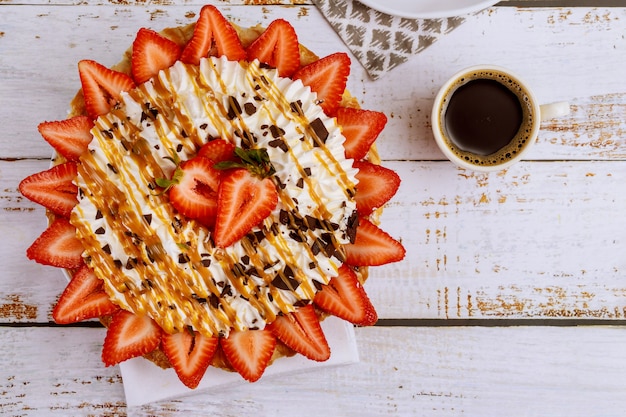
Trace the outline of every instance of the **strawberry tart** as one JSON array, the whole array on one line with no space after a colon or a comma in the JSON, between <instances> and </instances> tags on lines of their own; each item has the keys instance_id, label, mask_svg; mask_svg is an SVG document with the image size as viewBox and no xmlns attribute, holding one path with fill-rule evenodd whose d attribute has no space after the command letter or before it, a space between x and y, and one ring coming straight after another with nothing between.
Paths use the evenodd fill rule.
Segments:
<instances>
[{"instance_id":1,"label":"strawberry tart","mask_svg":"<svg viewBox=\"0 0 626 417\"><path fill-rule=\"evenodd\" d=\"M162 367L173 367L181 381L190 388L196 387L209 366L235 371L248 381L257 381L271 362L297 353L315 361L327 360L331 353L319 322L330 314L360 326L374 325L378 316L363 287L368 267L399 261L406 255L403 246L378 227L379 210L395 193L401 181L396 173L379 165L374 142L387 121L383 113L361 109L346 90L351 60L342 52L320 58L300 45L294 28L284 19L275 20L266 27L241 28L229 22L214 6L204 6L194 24L158 32L141 28L121 63L111 69L89 59L77 63L82 88L72 102L69 119L40 123L39 132L57 153L52 168L25 178L18 187L24 196L46 207L50 225L27 250L28 259L67 270L72 277L52 313L55 322L64 324L97 318L108 328L101 357L107 367L141 355Z\"/></svg>"}]
</instances>

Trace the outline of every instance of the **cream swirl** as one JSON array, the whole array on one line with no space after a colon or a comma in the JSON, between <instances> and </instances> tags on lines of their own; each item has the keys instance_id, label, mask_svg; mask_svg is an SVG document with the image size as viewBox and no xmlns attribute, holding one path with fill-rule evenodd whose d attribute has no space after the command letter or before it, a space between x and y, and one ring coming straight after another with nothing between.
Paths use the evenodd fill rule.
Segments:
<instances>
[{"instance_id":1,"label":"cream swirl","mask_svg":"<svg viewBox=\"0 0 626 417\"><path fill-rule=\"evenodd\" d=\"M321 286L335 276L343 258L341 246L349 242L354 232L356 170L344 155L344 138L334 119L325 115L317 102L317 95L299 81L279 77L275 70L263 68L256 62L232 62L222 58L206 58L196 67L178 62L155 78L124 94L120 103L109 113L98 118L92 131L94 138L81 161L77 181L80 191L79 203L73 211L72 221L85 247L85 259L105 285L105 289L114 302L132 312L149 315L167 332L177 332L188 326L207 335L226 335L232 329L262 328L278 314L293 311L296 306L310 301ZM218 136L244 148L265 148L276 171L275 178L279 191L279 202L272 214L240 241L227 248L215 248L209 230L177 213L155 186L155 178L169 177L175 166L170 160L174 152L181 161L193 157L201 145Z\"/></svg>"}]
</instances>

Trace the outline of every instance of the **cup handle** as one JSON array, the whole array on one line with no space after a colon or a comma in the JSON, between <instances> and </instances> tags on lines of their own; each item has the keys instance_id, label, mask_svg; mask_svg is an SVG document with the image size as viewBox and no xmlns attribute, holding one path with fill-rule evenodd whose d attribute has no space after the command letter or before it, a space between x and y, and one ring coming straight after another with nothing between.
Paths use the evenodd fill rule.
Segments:
<instances>
[{"instance_id":1,"label":"cup handle","mask_svg":"<svg viewBox=\"0 0 626 417\"><path fill-rule=\"evenodd\" d=\"M568 102L558 102L542 105L540 107L541 121L544 121L568 115L570 112L570 106Z\"/></svg>"}]
</instances>

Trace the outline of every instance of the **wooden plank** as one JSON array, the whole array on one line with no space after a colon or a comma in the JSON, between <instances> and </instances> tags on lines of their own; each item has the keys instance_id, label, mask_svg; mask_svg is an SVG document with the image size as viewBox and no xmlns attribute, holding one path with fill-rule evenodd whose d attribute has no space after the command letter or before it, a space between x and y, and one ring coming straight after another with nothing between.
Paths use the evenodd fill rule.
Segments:
<instances>
[{"instance_id":1,"label":"wooden plank","mask_svg":"<svg viewBox=\"0 0 626 417\"><path fill-rule=\"evenodd\" d=\"M47 158L50 154L50 148L40 138L35 127L44 120L58 120L66 117L70 101L81 86L76 66L80 59L92 59L109 66L116 64L131 44L139 27L149 27L158 30L168 27L185 25L195 21L201 5L169 6L128 7L123 5L58 7L46 6L1 5L2 20L1 27L0 56L12 58L2 60L0 75L0 95L3 99L3 118L6 122L3 147L1 156L5 158ZM333 44L337 45L334 33L313 7L241 7L221 6L221 11L235 22L247 27L284 17L297 25L303 21L310 32L304 39L316 39L313 46L330 42L317 40L319 36L333 39ZM314 36L313 24L324 25ZM314 18L309 17L309 11L316 13ZM24 100L24 96L35 99Z\"/></svg>"},{"instance_id":2,"label":"wooden plank","mask_svg":"<svg viewBox=\"0 0 626 417\"><path fill-rule=\"evenodd\" d=\"M503 0L495 4L495 7L503 7L507 6L518 7L621 7L626 6L625 0ZM205 4L227 5L265 5L269 6L280 5L290 6L297 5L307 5L314 4L309 0L207 0L203 1L191 0L152 0L149 4L155 6L190 5L201 6ZM39 5L106 5L108 4L130 6L146 6L145 0L122 0L113 2L101 0L50 0L46 1L38 0L4 0L2 4Z\"/></svg>"},{"instance_id":3,"label":"wooden plank","mask_svg":"<svg viewBox=\"0 0 626 417\"><path fill-rule=\"evenodd\" d=\"M623 254L626 240L626 230L622 226L626 187L626 166L623 162L605 163L522 163L498 174L478 174L450 167L448 163L404 163L390 164L404 180L396 200L383 213L383 228L403 241L407 249L407 258L403 262L374 269L366 287L385 317L479 318L494 317L581 317L624 318L626 300L622 279L626 264Z\"/></svg>"},{"instance_id":4,"label":"wooden plank","mask_svg":"<svg viewBox=\"0 0 626 417\"><path fill-rule=\"evenodd\" d=\"M383 110L391 117L383 135L390 140L379 145L384 159L439 160L444 158L432 138L430 114L433 99L441 85L458 70L480 63L494 64L506 67L519 74L534 89L539 101L545 103L568 101L573 105L570 116L542 124L537 144L527 157L534 160L595 159L624 159L626 152L626 139L618 133L626 130L624 99L626 92L626 79L622 74L626 41L623 36L623 22L626 18L626 8L517 9L504 7L491 9L468 18L466 22L406 63L394 69L392 73L374 82L364 79L361 86L351 88L361 94L364 107ZM589 82L590 71L596 72L593 82Z\"/></svg>"},{"instance_id":5,"label":"wooden plank","mask_svg":"<svg viewBox=\"0 0 626 417\"><path fill-rule=\"evenodd\" d=\"M310 415L357 416L386 414L432 416L450 415L493 416L618 416L626 407L626 350L626 329L617 327L547 328L374 328L356 329L361 359L359 364L263 380L255 384L243 383L203 394L126 410L118 367L106 368L100 363L100 347L104 331L98 329L0 328L3 351L22 354L0 356L0 403L2 415L23 416L112 416L116 415L143 416L207 415L216 416L245 415L255 412L264 415Z\"/></svg>"},{"instance_id":6,"label":"wooden plank","mask_svg":"<svg viewBox=\"0 0 626 417\"><path fill-rule=\"evenodd\" d=\"M626 239L623 211L626 206L626 162L523 162L503 172L492 174L479 174L454 168L449 162L387 161L386 165L399 173L403 181L398 193L382 214L382 228L402 241L407 249L406 261L373 269L366 287L382 318L539 318L568 317L622 319L626 314L626 288L623 283L626 261L623 255ZM3 279L0 285L1 322L48 322L51 308L65 284L65 279L58 270L29 262L24 255L26 248L45 229L44 211L33 203L20 197L15 187L21 178L49 166L47 161L20 160L8 162L0 160L0 231L15 238L0 240L0 250L3 254Z\"/></svg>"},{"instance_id":7,"label":"wooden plank","mask_svg":"<svg viewBox=\"0 0 626 417\"><path fill-rule=\"evenodd\" d=\"M626 79L622 74L625 39L622 35L622 23L626 18L626 8L521 9L515 8L493 8L470 18L464 24L382 80L372 82L355 59L348 87L367 108L385 111L390 118L380 149L384 159L441 160L443 156L434 143L430 129L430 105L439 86L458 69L481 62L490 62L508 67L523 75L543 102L570 100L573 106L571 116L546 124L529 158L540 160L583 159L625 159L626 141L618 132L626 130ZM36 125L44 120L57 120L65 117L69 101L79 87L76 64L80 59L91 58L108 65L115 63L130 44L138 28L144 26L157 29L192 22L198 9L197 5L129 7L116 5L59 7L51 6L28 7L3 4L0 55L12 58L3 62L0 74L0 94L5 100L5 136L7 140L2 153L5 158L46 158L50 150L36 132ZM223 6L222 10L237 23L248 26L280 17L287 18L297 26L301 41L321 55L348 50L313 6L253 7ZM600 75L593 83L587 82L589 61ZM26 95L37 100L22 100ZM32 65L43 61L47 65Z\"/></svg>"}]
</instances>

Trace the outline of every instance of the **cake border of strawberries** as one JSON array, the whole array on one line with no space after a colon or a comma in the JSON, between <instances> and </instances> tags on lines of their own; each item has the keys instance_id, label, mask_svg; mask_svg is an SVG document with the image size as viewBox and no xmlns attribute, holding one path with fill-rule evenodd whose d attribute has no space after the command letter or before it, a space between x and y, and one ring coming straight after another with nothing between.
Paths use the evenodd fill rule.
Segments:
<instances>
[{"instance_id":1,"label":"cake border of strawberries","mask_svg":"<svg viewBox=\"0 0 626 417\"><path fill-rule=\"evenodd\" d=\"M109 69L94 61L84 60L78 64L82 87L71 102L71 112L66 120L42 123L37 127L42 136L55 150L57 155L51 169L28 176L18 187L24 196L46 208L49 226L27 250L27 257L40 263L65 269L72 278L52 312L54 321L63 324L97 318L108 328L103 348L103 361L108 367L135 356L143 356L162 367L173 367L181 381L191 389L197 386L209 365L239 373L248 381L258 381L266 367L279 357L302 354L312 360L323 361L331 355L318 322L329 313L358 325L374 325L378 316L363 287L368 267L401 260L406 255L402 245L376 226L382 207L395 193L401 182L397 174L381 166L374 142L388 121L383 113L360 109L357 101L346 89L350 60L346 54L338 53L320 58L300 44L294 29L287 20L277 19L265 27L241 28L227 20L215 6L206 5L201 9L198 20L185 26L164 29L160 33L142 27L121 62ZM235 59L257 59L269 67L276 68L282 76L299 79L317 93L326 113L336 118L346 138L346 156L354 160L359 169L361 189L357 186L357 195L363 196L360 208L360 221L353 244L355 258L375 245L390 252L386 259L360 262L357 267L342 266L337 277L316 294L315 300L291 314L280 316L257 334L226 338L209 338L192 331L167 335L146 316L142 317L120 309L108 299L101 282L82 262L82 249L77 259L77 240L68 219L78 191L71 181L76 175L76 165L91 140L90 130L94 120L115 97L115 91L110 91L109 80L125 78L124 83L140 84L178 60L193 64L202 56L228 56L234 33L242 51L235 52ZM243 343L271 347L271 355L264 349L255 369L235 356ZM340 75L339 91L325 95L326 85L315 84L321 71L330 80L338 67L348 62L348 72ZM134 326L141 328L148 343L140 347L126 345L123 332ZM344 305L347 296L356 306ZM74 253L59 255L60 248ZM388 188L390 192L380 193L380 188Z\"/></svg>"}]
</instances>

